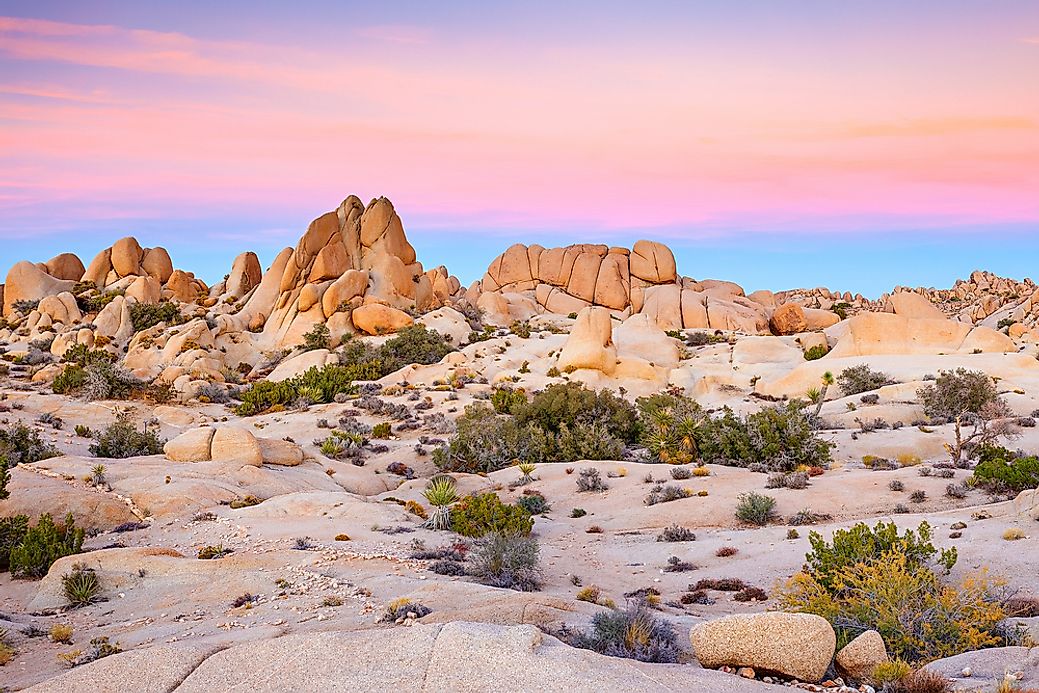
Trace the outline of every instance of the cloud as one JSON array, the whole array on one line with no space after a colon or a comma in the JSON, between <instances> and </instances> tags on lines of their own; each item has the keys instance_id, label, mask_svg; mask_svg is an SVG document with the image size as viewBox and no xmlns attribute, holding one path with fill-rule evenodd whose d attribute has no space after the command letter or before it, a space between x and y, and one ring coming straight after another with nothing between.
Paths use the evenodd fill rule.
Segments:
<instances>
[{"instance_id":1,"label":"cloud","mask_svg":"<svg viewBox=\"0 0 1039 693\"><path fill-rule=\"evenodd\" d=\"M951 135L973 133L987 131L1024 131L1037 129L1037 120L1014 116L997 116L993 117L916 119L900 122L860 124L843 129L842 134L853 137L910 137Z\"/></svg>"}]
</instances>

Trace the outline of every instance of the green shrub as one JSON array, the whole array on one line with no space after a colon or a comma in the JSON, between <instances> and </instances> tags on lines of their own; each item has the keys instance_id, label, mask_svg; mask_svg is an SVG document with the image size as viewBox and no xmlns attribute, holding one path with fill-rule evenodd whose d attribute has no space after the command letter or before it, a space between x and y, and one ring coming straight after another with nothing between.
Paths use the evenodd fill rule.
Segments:
<instances>
[{"instance_id":1,"label":"green shrub","mask_svg":"<svg viewBox=\"0 0 1039 693\"><path fill-rule=\"evenodd\" d=\"M10 493L7 488L10 479L10 475L8 471L8 464L6 459L0 458L0 500L4 500L10 497Z\"/></svg>"},{"instance_id":2,"label":"green shrub","mask_svg":"<svg viewBox=\"0 0 1039 693\"><path fill-rule=\"evenodd\" d=\"M513 417L497 416L491 407L483 403L477 403L466 407L464 414L456 420L456 433L447 445L433 451L433 462L444 471L471 473L487 473L508 467L516 460L535 463L550 461L554 446L554 438L535 425L520 426Z\"/></svg>"},{"instance_id":3,"label":"green shrub","mask_svg":"<svg viewBox=\"0 0 1039 693\"><path fill-rule=\"evenodd\" d=\"M76 564L70 573L64 574L61 579L63 595L72 608L89 605L97 600L101 592L101 583L97 574L92 570L80 564Z\"/></svg>"},{"instance_id":4,"label":"green shrub","mask_svg":"<svg viewBox=\"0 0 1039 693\"><path fill-rule=\"evenodd\" d=\"M131 321L135 333L148 329L162 322L168 325L176 325L185 322L185 317L181 314L177 305L171 302L165 301L155 304L133 303L129 306Z\"/></svg>"},{"instance_id":5,"label":"green shrub","mask_svg":"<svg viewBox=\"0 0 1039 693\"><path fill-rule=\"evenodd\" d=\"M886 373L871 370L868 364L860 364L843 370L836 376L836 381L842 393L847 396L868 392L895 383Z\"/></svg>"},{"instance_id":6,"label":"green shrub","mask_svg":"<svg viewBox=\"0 0 1039 693\"><path fill-rule=\"evenodd\" d=\"M643 600L635 599L622 610L606 610L593 616L589 630L581 631L565 627L559 633L560 639L574 647L591 650L607 656L619 657L654 663L676 663L681 653L675 628L667 621L657 616Z\"/></svg>"},{"instance_id":7,"label":"green shrub","mask_svg":"<svg viewBox=\"0 0 1039 693\"><path fill-rule=\"evenodd\" d=\"M159 438L155 431L149 430L147 426L139 431L127 418L120 418L108 426L103 431L95 432L94 436L95 442L89 446L89 452L95 457L122 459L132 457L162 454L165 441Z\"/></svg>"},{"instance_id":8,"label":"green shrub","mask_svg":"<svg viewBox=\"0 0 1039 693\"><path fill-rule=\"evenodd\" d=\"M697 428L702 425L707 417L700 406L691 398L671 394L661 393L648 397L640 398L636 401L641 431L639 442L661 462L673 464L684 464L698 460L699 455L696 439Z\"/></svg>"},{"instance_id":9,"label":"green shrub","mask_svg":"<svg viewBox=\"0 0 1039 693\"><path fill-rule=\"evenodd\" d=\"M516 411L516 418L521 425L533 423L545 431L558 434L564 426L571 427L578 423L603 425L613 436L624 442L633 442L637 439L638 427L637 412L632 404L605 389L598 391L590 390L578 382L552 384L536 394L528 404Z\"/></svg>"},{"instance_id":10,"label":"green shrub","mask_svg":"<svg viewBox=\"0 0 1039 693\"><path fill-rule=\"evenodd\" d=\"M980 460L973 472L973 479L977 486L995 493L1018 493L1025 490L1039 488L1039 456L1019 456L1003 447L995 446L983 446L979 451Z\"/></svg>"},{"instance_id":11,"label":"green shrub","mask_svg":"<svg viewBox=\"0 0 1039 693\"><path fill-rule=\"evenodd\" d=\"M54 393L59 394L71 395L81 390L86 381L86 374L84 368L73 364L68 364L63 369L54 379L52 383L52 389Z\"/></svg>"},{"instance_id":12,"label":"green shrub","mask_svg":"<svg viewBox=\"0 0 1039 693\"><path fill-rule=\"evenodd\" d=\"M391 424L388 422L383 422L374 425L372 429L372 438L379 439L386 439L390 437L391 433Z\"/></svg>"},{"instance_id":13,"label":"green shrub","mask_svg":"<svg viewBox=\"0 0 1039 693\"><path fill-rule=\"evenodd\" d=\"M526 493L517 499L517 505L523 509L531 516L537 515L541 515L550 511L551 507L542 493L534 492L531 493Z\"/></svg>"},{"instance_id":14,"label":"green shrub","mask_svg":"<svg viewBox=\"0 0 1039 693\"><path fill-rule=\"evenodd\" d=\"M522 507L503 503L494 492L467 496L457 503L451 511L451 522L452 530L467 537L481 537L492 532L507 534L529 534L533 526L531 515Z\"/></svg>"},{"instance_id":15,"label":"green shrub","mask_svg":"<svg viewBox=\"0 0 1039 693\"><path fill-rule=\"evenodd\" d=\"M467 572L484 584L492 586L520 591L535 591L541 588L541 571L539 565L539 549L537 540L522 533L495 532L484 535L474 546L469 556Z\"/></svg>"},{"instance_id":16,"label":"green shrub","mask_svg":"<svg viewBox=\"0 0 1039 693\"><path fill-rule=\"evenodd\" d=\"M391 338L382 344L378 351L384 374L391 373L410 364L428 365L438 362L454 349L441 334L420 324L416 324L401 329Z\"/></svg>"},{"instance_id":17,"label":"green shrub","mask_svg":"<svg viewBox=\"0 0 1039 693\"><path fill-rule=\"evenodd\" d=\"M357 387L352 383L358 374L356 366L328 365L320 369L313 367L293 378L277 382L265 381L257 382L239 395L241 403L235 407L235 413L241 416L250 416L263 413L276 406L284 406L296 402L304 393L313 404L331 403L337 394L355 394Z\"/></svg>"},{"instance_id":18,"label":"green shrub","mask_svg":"<svg viewBox=\"0 0 1039 693\"><path fill-rule=\"evenodd\" d=\"M309 351L330 348L330 332L326 324L318 322L314 325L312 329L303 335L303 351Z\"/></svg>"},{"instance_id":19,"label":"green shrub","mask_svg":"<svg viewBox=\"0 0 1039 693\"><path fill-rule=\"evenodd\" d=\"M12 549L22 543L29 529L29 518L24 514L11 517L0 518L0 572L6 572L10 570L10 554Z\"/></svg>"},{"instance_id":20,"label":"green shrub","mask_svg":"<svg viewBox=\"0 0 1039 693\"><path fill-rule=\"evenodd\" d=\"M860 522L848 529L839 529L834 532L832 542L828 542L817 532L811 532L808 539L812 549L806 556L805 571L809 572L820 584L831 588L836 573L850 566L877 561L885 554L896 553L904 556L911 567L929 565L937 554L937 563L947 571L955 565L958 556L955 548L940 551L932 544L933 532L928 522L922 522L915 531L910 529L900 536L896 523L879 522L872 528Z\"/></svg>"},{"instance_id":21,"label":"green shrub","mask_svg":"<svg viewBox=\"0 0 1039 693\"><path fill-rule=\"evenodd\" d=\"M12 548L9 555L10 569L13 577L23 579L39 579L46 575L51 565L60 558L81 552L84 535L83 529L75 527L72 514L68 513L62 526L55 524L50 514L43 514L34 526L28 529L20 543Z\"/></svg>"},{"instance_id":22,"label":"green shrub","mask_svg":"<svg viewBox=\"0 0 1039 693\"><path fill-rule=\"evenodd\" d=\"M501 414L514 414L523 406L527 404L527 397L524 391L520 390L514 390L510 388L497 388L492 391L491 398L491 403L496 413Z\"/></svg>"},{"instance_id":23,"label":"green shrub","mask_svg":"<svg viewBox=\"0 0 1039 693\"><path fill-rule=\"evenodd\" d=\"M10 468L23 463L28 464L60 455L58 450L44 441L38 431L24 424L19 423L8 429L0 429L0 462Z\"/></svg>"},{"instance_id":24,"label":"green shrub","mask_svg":"<svg viewBox=\"0 0 1039 693\"><path fill-rule=\"evenodd\" d=\"M999 398L995 383L991 377L982 371L968 371L962 367L954 371L943 371L933 383L918 390L917 394L923 404L925 413L931 417L938 417L952 420L965 414L979 414L989 405L995 404Z\"/></svg>"},{"instance_id":25,"label":"green shrub","mask_svg":"<svg viewBox=\"0 0 1039 693\"><path fill-rule=\"evenodd\" d=\"M563 426L555 440L556 444L554 458L562 462L571 462L579 460L613 460L620 459L623 454L624 446L623 442L613 436L608 428L603 423L590 423L578 422L571 426Z\"/></svg>"},{"instance_id":26,"label":"green shrub","mask_svg":"<svg viewBox=\"0 0 1039 693\"><path fill-rule=\"evenodd\" d=\"M825 466L830 462L832 445L818 436L801 401L794 400L783 406L766 407L741 419L727 406L719 417L706 417L693 432L697 449L703 461L734 466L763 465L771 471L792 471L800 466Z\"/></svg>"},{"instance_id":27,"label":"green shrub","mask_svg":"<svg viewBox=\"0 0 1039 693\"><path fill-rule=\"evenodd\" d=\"M841 567L829 575L830 585L825 585L809 570L798 572L778 594L780 608L785 611L817 614L827 619L836 629L838 649L866 629L878 630L890 656L916 664L984 648L1016 644L1014 636L1000 625L1006 617L999 594L1000 582L992 580L983 572L967 576L958 585L946 584L936 572L911 560L907 554L894 550L880 554L875 560Z\"/></svg>"},{"instance_id":28,"label":"green shrub","mask_svg":"<svg viewBox=\"0 0 1039 693\"><path fill-rule=\"evenodd\" d=\"M805 360L810 361L817 360L825 356L829 350L827 346L823 345L815 345L804 351L804 356Z\"/></svg>"},{"instance_id":29,"label":"green shrub","mask_svg":"<svg viewBox=\"0 0 1039 693\"><path fill-rule=\"evenodd\" d=\"M759 526L764 526L777 518L775 508L776 502L774 498L753 492L748 492L739 495L735 514L740 521Z\"/></svg>"}]
</instances>

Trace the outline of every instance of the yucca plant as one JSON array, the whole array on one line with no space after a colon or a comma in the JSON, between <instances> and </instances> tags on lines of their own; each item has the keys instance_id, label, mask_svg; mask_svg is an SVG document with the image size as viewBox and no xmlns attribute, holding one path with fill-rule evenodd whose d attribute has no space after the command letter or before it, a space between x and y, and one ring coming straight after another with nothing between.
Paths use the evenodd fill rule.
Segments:
<instances>
[{"instance_id":1,"label":"yucca plant","mask_svg":"<svg viewBox=\"0 0 1039 693\"><path fill-rule=\"evenodd\" d=\"M517 467L522 475L519 480L521 484L528 484L534 481L532 474L536 468L536 464L523 462L518 464Z\"/></svg>"},{"instance_id":2,"label":"yucca plant","mask_svg":"<svg viewBox=\"0 0 1039 693\"><path fill-rule=\"evenodd\" d=\"M697 458L697 449L694 433L703 420L689 416L676 417L674 410L670 406L651 411L651 422L643 437L643 442L649 451L658 457L661 462L672 464L686 464Z\"/></svg>"},{"instance_id":3,"label":"yucca plant","mask_svg":"<svg viewBox=\"0 0 1039 693\"><path fill-rule=\"evenodd\" d=\"M451 515L450 506L458 500L458 495L454 479L444 474L431 479L423 493L424 497L433 508L432 513L423 525L424 527L435 530L446 530L451 528Z\"/></svg>"},{"instance_id":4,"label":"yucca plant","mask_svg":"<svg viewBox=\"0 0 1039 693\"><path fill-rule=\"evenodd\" d=\"M62 575L62 587L65 598L72 607L81 607L92 603L98 599L101 591L101 585L100 580L96 573L82 564L78 563L73 565L72 572Z\"/></svg>"},{"instance_id":5,"label":"yucca plant","mask_svg":"<svg viewBox=\"0 0 1039 693\"><path fill-rule=\"evenodd\" d=\"M106 486L107 482L105 474L107 468L102 464L98 464L93 467L91 471L90 482L92 486L99 487Z\"/></svg>"},{"instance_id":6,"label":"yucca plant","mask_svg":"<svg viewBox=\"0 0 1039 693\"><path fill-rule=\"evenodd\" d=\"M815 401L816 406L814 414L814 417L817 421L821 411L822 407L825 401L826 395L829 387L834 384L835 379L831 371L825 371L821 378L821 387L819 396L817 401Z\"/></svg>"}]
</instances>

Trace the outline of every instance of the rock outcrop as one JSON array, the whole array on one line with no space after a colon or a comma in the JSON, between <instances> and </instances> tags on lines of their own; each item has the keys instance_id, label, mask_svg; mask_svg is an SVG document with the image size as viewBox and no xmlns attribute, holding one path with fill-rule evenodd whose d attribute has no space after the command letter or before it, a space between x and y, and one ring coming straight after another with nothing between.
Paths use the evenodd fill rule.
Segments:
<instances>
[{"instance_id":1,"label":"rock outcrop","mask_svg":"<svg viewBox=\"0 0 1039 693\"><path fill-rule=\"evenodd\" d=\"M722 666L751 667L756 671L777 673L810 682L818 682L826 673L836 649L836 636L832 627L825 619L814 615L776 612L754 614L737 614L702 623L693 627L690 636L694 654L705 668L717 668Z\"/></svg>"}]
</instances>

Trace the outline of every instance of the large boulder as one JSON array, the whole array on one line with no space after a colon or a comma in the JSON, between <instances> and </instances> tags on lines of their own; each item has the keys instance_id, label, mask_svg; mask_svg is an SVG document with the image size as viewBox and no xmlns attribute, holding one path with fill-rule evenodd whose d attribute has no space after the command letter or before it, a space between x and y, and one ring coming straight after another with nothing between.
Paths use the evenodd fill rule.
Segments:
<instances>
[{"instance_id":1,"label":"large boulder","mask_svg":"<svg viewBox=\"0 0 1039 693\"><path fill-rule=\"evenodd\" d=\"M13 303L22 300L39 300L50 295L55 295L65 291L70 291L76 282L58 279L46 273L33 263L26 261L22 261L15 264L9 271L4 284L2 315L7 316L13 312Z\"/></svg>"},{"instance_id":2,"label":"large boulder","mask_svg":"<svg viewBox=\"0 0 1039 693\"><path fill-rule=\"evenodd\" d=\"M612 317L607 309L599 307L589 307L581 310L570 334L559 355L558 365L559 369L594 369L610 376L615 370L617 363L617 351L612 338Z\"/></svg>"},{"instance_id":3,"label":"large boulder","mask_svg":"<svg viewBox=\"0 0 1039 693\"><path fill-rule=\"evenodd\" d=\"M259 443L252 433L244 429L229 427L217 429L213 436L211 446L211 458L215 461L220 461L252 466L261 466L263 459L262 451Z\"/></svg>"},{"instance_id":4,"label":"large boulder","mask_svg":"<svg viewBox=\"0 0 1039 693\"><path fill-rule=\"evenodd\" d=\"M241 298L254 288L259 285L262 279L262 271L257 255L251 251L239 254L233 262L231 271L225 285L225 293L236 298Z\"/></svg>"},{"instance_id":5,"label":"large boulder","mask_svg":"<svg viewBox=\"0 0 1039 693\"><path fill-rule=\"evenodd\" d=\"M828 621L816 615L770 612L754 614L737 614L698 624L691 631L690 636L693 652L703 667L714 669L722 666L749 667L761 672L770 672L810 682L820 681L826 673L836 649L836 635Z\"/></svg>"},{"instance_id":6,"label":"large boulder","mask_svg":"<svg viewBox=\"0 0 1039 693\"><path fill-rule=\"evenodd\" d=\"M164 452L167 459L179 462L199 462L211 460L211 445L214 437L215 429L208 427L189 430L168 441L164 446Z\"/></svg>"},{"instance_id":7,"label":"large boulder","mask_svg":"<svg viewBox=\"0 0 1039 693\"><path fill-rule=\"evenodd\" d=\"M837 652L835 660L838 669L843 675L855 680L861 680L869 676L877 666L889 660L884 641L876 630L867 630L858 636Z\"/></svg>"},{"instance_id":8,"label":"large boulder","mask_svg":"<svg viewBox=\"0 0 1039 693\"><path fill-rule=\"evenodd\" d=\"M160 284L163 284L168 281L174 271L171 258L165 248L159 247L154 248L145 249L141 265L141 270Z\"/></svg>"},{"instance_id":9,"label":"large boulder","mask_svg":"<svg viewBox=\"0 0 1039 693\"><path fill-rule=\"evenodd\" d=\"M411 325L414 321L412 317L401 310L382 304L373 303L360 306L352 311L352 319L354 326L359 330L371 335L377 335L393 333L404 327Z\"/></svg>"},{"instance_id":10,"label":"large boulder","mask_svg":"<svg viewBox=\"0 0 1039 693\"><path fill-rule=\"evenodd\" d=\"M671 250L663 244L646 240L639 240L634 244L630 258L630 275L654 284L672 282L677 278L675 258Z\"/></svg>"},{"instance_id":11,"label":"large boulder","mask_svg":"<svg viewBox=\"0 0 1039 693\"><path fill-rule=\"evenodd\" d=\"M774 310L770 322L773 332L778 335L791 335L806 331L808 327L808 323L802 306L796 303L785 303Z\"/></svg>"},{"instance_id":12,"label":"large boulder","mask_svg":"<svg viewBox=\"0 0 1039 693\"><path fill-rule=\"evenodd\" d=\"M889 296L885 307L887 311L908 318L939 319L946 319L945 315L924 296L913 292L900 291Z\"/></svg>"},{"instance_id":13,"label":"large boulder","mask_svg":"<svg viewBox=\"0 0 1039 693\"><path fill-rule=\"evenodd\" d=\"M72 253L62 253L47 261L45 264L47 273L58 279L64 280L79 281L83 276L85 269L83 264L79 257Z\"/></svg>"},{"instance_id":14,"label":"large boulder","mask_svg":"<svg viewBox=\"0 0 1039 693\"><path fill-rule=\"evenodd\" d=\"M132 275L137 275L141 273L141 263L144 253L143 249L134 237L125 237L115 242L111 249L111 266L120 277Z\"/></svg>"},{"instance_id":15,"label":"large boulder","mask_svg":"<svg viewBox=\"0 0 1039 693\"><path fill-rule=\"evenodd\" d=\"M967 323L945 319L911 318L889 313L863 313L842 322L830 329L840 330L835 346L830 353L831 358L888 354L942 354L988 352L1014 352L1018 349L1009 337L987 327L973 327Z\"/></svg>"}]
</instances>

